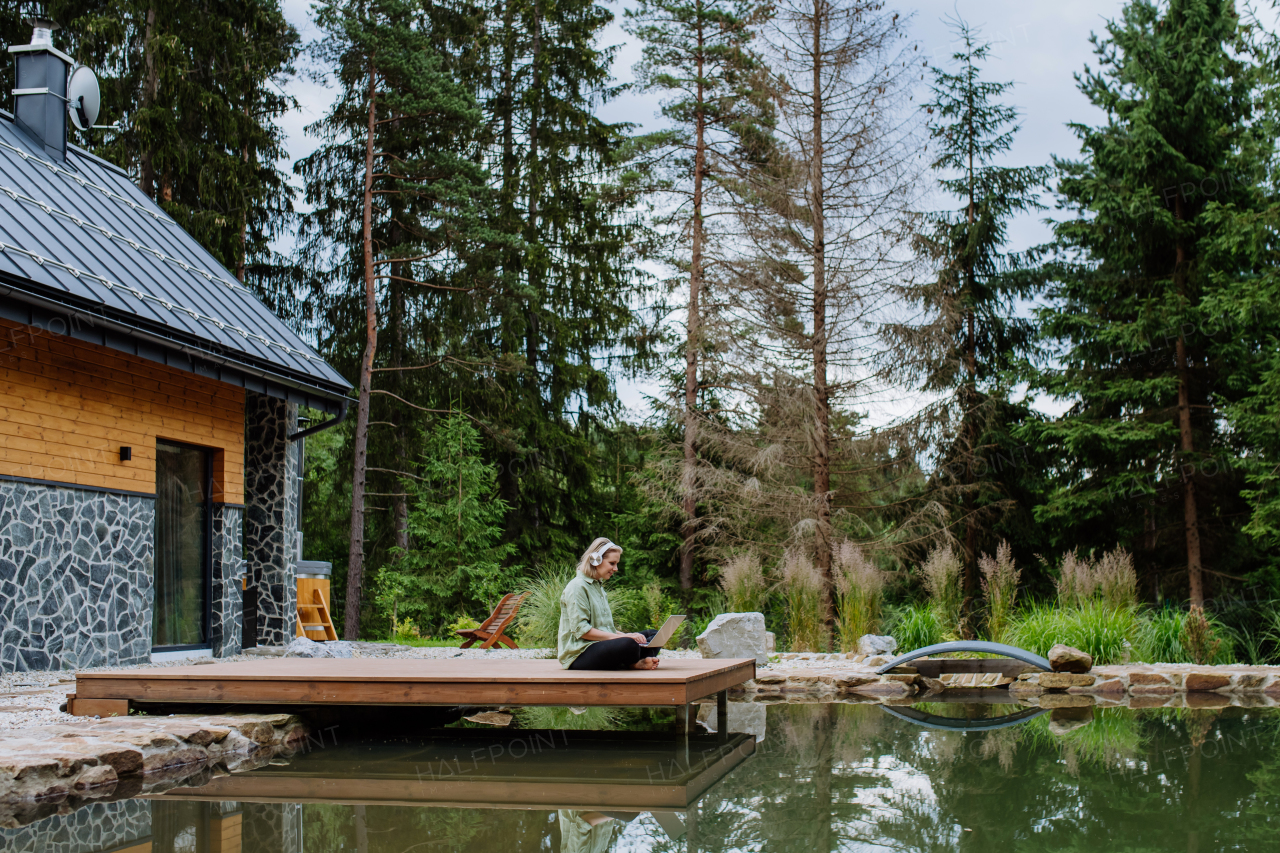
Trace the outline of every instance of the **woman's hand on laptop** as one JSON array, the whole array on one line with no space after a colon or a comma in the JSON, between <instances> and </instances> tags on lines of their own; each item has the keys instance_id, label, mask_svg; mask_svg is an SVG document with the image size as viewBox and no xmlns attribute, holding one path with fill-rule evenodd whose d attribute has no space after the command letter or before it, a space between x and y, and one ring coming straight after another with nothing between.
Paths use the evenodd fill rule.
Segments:
<instances>
[{"instance_id":1,"label":"woman's hand on laptop","mask_svg":"<svg viewBox=\"0 0 1280 853\"><path fill-rule=\"evenodd\" d=\"M637 642L640 646L646 646L649 641L642 633L629 633L621 636L629 637Z\"/></svg>"}]
</instances>

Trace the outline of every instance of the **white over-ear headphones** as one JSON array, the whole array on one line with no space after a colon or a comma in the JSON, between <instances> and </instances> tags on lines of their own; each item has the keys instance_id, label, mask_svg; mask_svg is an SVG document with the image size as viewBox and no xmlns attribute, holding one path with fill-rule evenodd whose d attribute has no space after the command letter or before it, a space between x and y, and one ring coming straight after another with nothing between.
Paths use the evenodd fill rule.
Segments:
<instances>
[{"instance_id":1,"label":"white over-ear headphones","mask_svg":"<svg viewBox=\"0 0 1280 853\"><path fill-rule=\"evenodd\" d=\"M617 550L621 552L621 548L610 541L606 540L605 544L591 555L590 562L592 566L600 566L604 555L610 550Z\"/></svg>"}]
</instances>

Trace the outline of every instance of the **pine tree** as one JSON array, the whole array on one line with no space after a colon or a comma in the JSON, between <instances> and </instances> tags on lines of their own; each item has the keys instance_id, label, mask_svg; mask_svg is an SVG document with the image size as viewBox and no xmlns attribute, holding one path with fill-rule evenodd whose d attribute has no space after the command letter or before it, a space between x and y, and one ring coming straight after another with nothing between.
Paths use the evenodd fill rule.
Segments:
<instances>
[{"instance_id":1,"label":"pine tree","mask_svg":"<svg viewBox=\"0 0 1280 853\"><path fill-rule=\"evenodd\" d=\"M1004 251L1009 221L1013 216L1042 208L1035 190L1051 175L1048 167L1008 167L995 164L1009 150L1017 130L1017 110L1000 102L1013 83L983 81L980 69L991 53L989 43L979 43L977 33L961 19L949 23L962 48L952 55L955 71L931 66L933 100L923 105L931 117L927 126L936 146L931 163L943 192L961 201L960 210L935 214L918 240L918 249L937 276L925 285L907 289L905 295L924 309L924 322L886 326L898 374L921 381L923 391L938 398L922 416L940 446L928 498L949 509L948 525L962 529L965 595L975 596L979 548L994 545L978 539L1014 508L1006 481L1012 471L996 462L1000 451L1012 443L1007 420L1015 411L1008 398L1009 371L1030 348L1031 324L1017 316L1016 298L1026 294L1028 277L1019 274L1019 259Z\"/></svg>"},{"instance_id":2,"label":"pine tree","mask_svg":"<svg viewBox=\"0 0 1280 853\"><path fill-rule=\"evenodd\" d=\"M1221 238L1221 224L1210 213L1213 204L1250 205L1249 193L1237 178L1248 164L1242 145L1251 111L1251 70L1247 58L1234 52L1240 24L1230 0L1171 0L1166 4L1134 0L1094 43L1100 67L1078 76L1081 91L1108 115L1105 125L1073 125L1085 156L1079 161L1058 160L1060 206L1077 214L1054 228L1060 261L1049 266L1051 306L1040 313L1045 335L1056 347L1057 364L1042 373L1041 387L1074 404L1064 417L1026 434L1059 457L1060 482L1037 514L1042 521L1081 531L1084 542L1104 534L1129 543L1157 568L1165 541L1182 561L1192 606L1203 606L1205 559L1230 560L1238 486L1222 469L1231 449L1222 428L1223 412L1233 393L1223 374L1217 339L1207 333L1205 298L1215 277L1233 279L1237 271L1218 264L1209 249Z\"/></svg>"},{"instance_id":3,"label":"pine tree","mask_svg":"<svg viewBox=\"0 0 1280 853\"><path fill-rule=\"evenodd\" d=\"M673 161L671 191L676 197L676 213L665 226L678 233L675 265L688 275L683 395L683 458L680 500L682 515L679 579L682 589L691 590L697 533L697 467L700 382L699 360L708 343L704 334L703 293L709 271L714 275L716 233L708 234L707 215L725 207L725 199L716 200L717 183L733 179L766 151L774 115L764 87L755 84L763 69L749 47L758 26L768 17L767 5L753 0L643 0L627 12L628 30L644 44L642 63L636 67L639 85L667 96L661 113L674 127L655 136L659 156Z\"/></svg>"},{"instance_id":4,"label":"pine tree","mask_svg":"<svg viewBox=\"0 0 1280 853\"><path fill-rule=\"evenodd\" d=\"M406 288L421 294L414 303L458 302L450 297L484 292L490 281L485 253L494 236L489 226L487 174L479 164L484 120L473 94L449 72L415 3L398 0L335 0L317 8L317 22L326 36L313 49L332 69L340 95L328 114L313 127L325 143L296 167L306 181L307 201L315 207L304 223L304 252L313 262L327 260L315 282L326 329L321 344L345 360L359 343L359 393L352 445L352 503L344 636L358 637L365 554L365 523L370 427L374 395L390 393L373 385L379 358L379 333L387 316L393 320L392 364L384 369L399 372L408 302ZM425 342L445 353L450 340Z\"/></svg>"}]
</instances>

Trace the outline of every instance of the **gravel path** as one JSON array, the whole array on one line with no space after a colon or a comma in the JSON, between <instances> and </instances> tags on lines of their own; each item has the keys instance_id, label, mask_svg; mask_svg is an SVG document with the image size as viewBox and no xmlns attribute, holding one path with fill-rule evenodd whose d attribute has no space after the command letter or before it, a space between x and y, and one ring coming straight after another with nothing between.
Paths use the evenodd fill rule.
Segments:
<instances>
[{"instance_id":1,"label":"gravel path","mask_svg":"<svg viewBox=\"0 0 1280 853\"><path fill-rule=\"evenodd\" d=\"M66 700L66 694L75 692L75 679L73 671L0 673L0 732L29 727L73 722L80 719L57 710ZM554 657L553 649L464 649L441 647L418 648L386 643L352 642L354 658L453 659L539 659ZM133 668L169 667L256 660L266 657L282 656L283 650L264 650L251 654L244 654L216 659L205 659L141 664ZM664 650L664 656L675 658L699 657L699 652L691 650ZM86 672L121 669L117 666L82 669Z\"/></svg>"}]
</instances>

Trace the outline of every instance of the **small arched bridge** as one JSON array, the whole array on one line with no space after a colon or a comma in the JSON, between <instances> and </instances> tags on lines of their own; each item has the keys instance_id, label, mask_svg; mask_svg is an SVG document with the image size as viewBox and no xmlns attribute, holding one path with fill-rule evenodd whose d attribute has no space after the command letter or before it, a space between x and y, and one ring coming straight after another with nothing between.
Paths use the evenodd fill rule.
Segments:
<instances>
[{"instance_id":1,"label":"small arched bridge","mask_svg":"<svg viewBox=\"0 0 1280 853\"><path fill-rule=\"evenodd\" d=\"M935 678L944 673L998 673L1014 676L1032 668L1049 671L1051 666L1048 660L1031 652L1006 644L983 641L956 641L937 644L917 649L892 659L877 669L877 673L884 674L899 666L913 662L920 673ZM932 658L932 656L949 653L979 653L999 656L1010 660Z\"/></svg>"}]
</instances>

